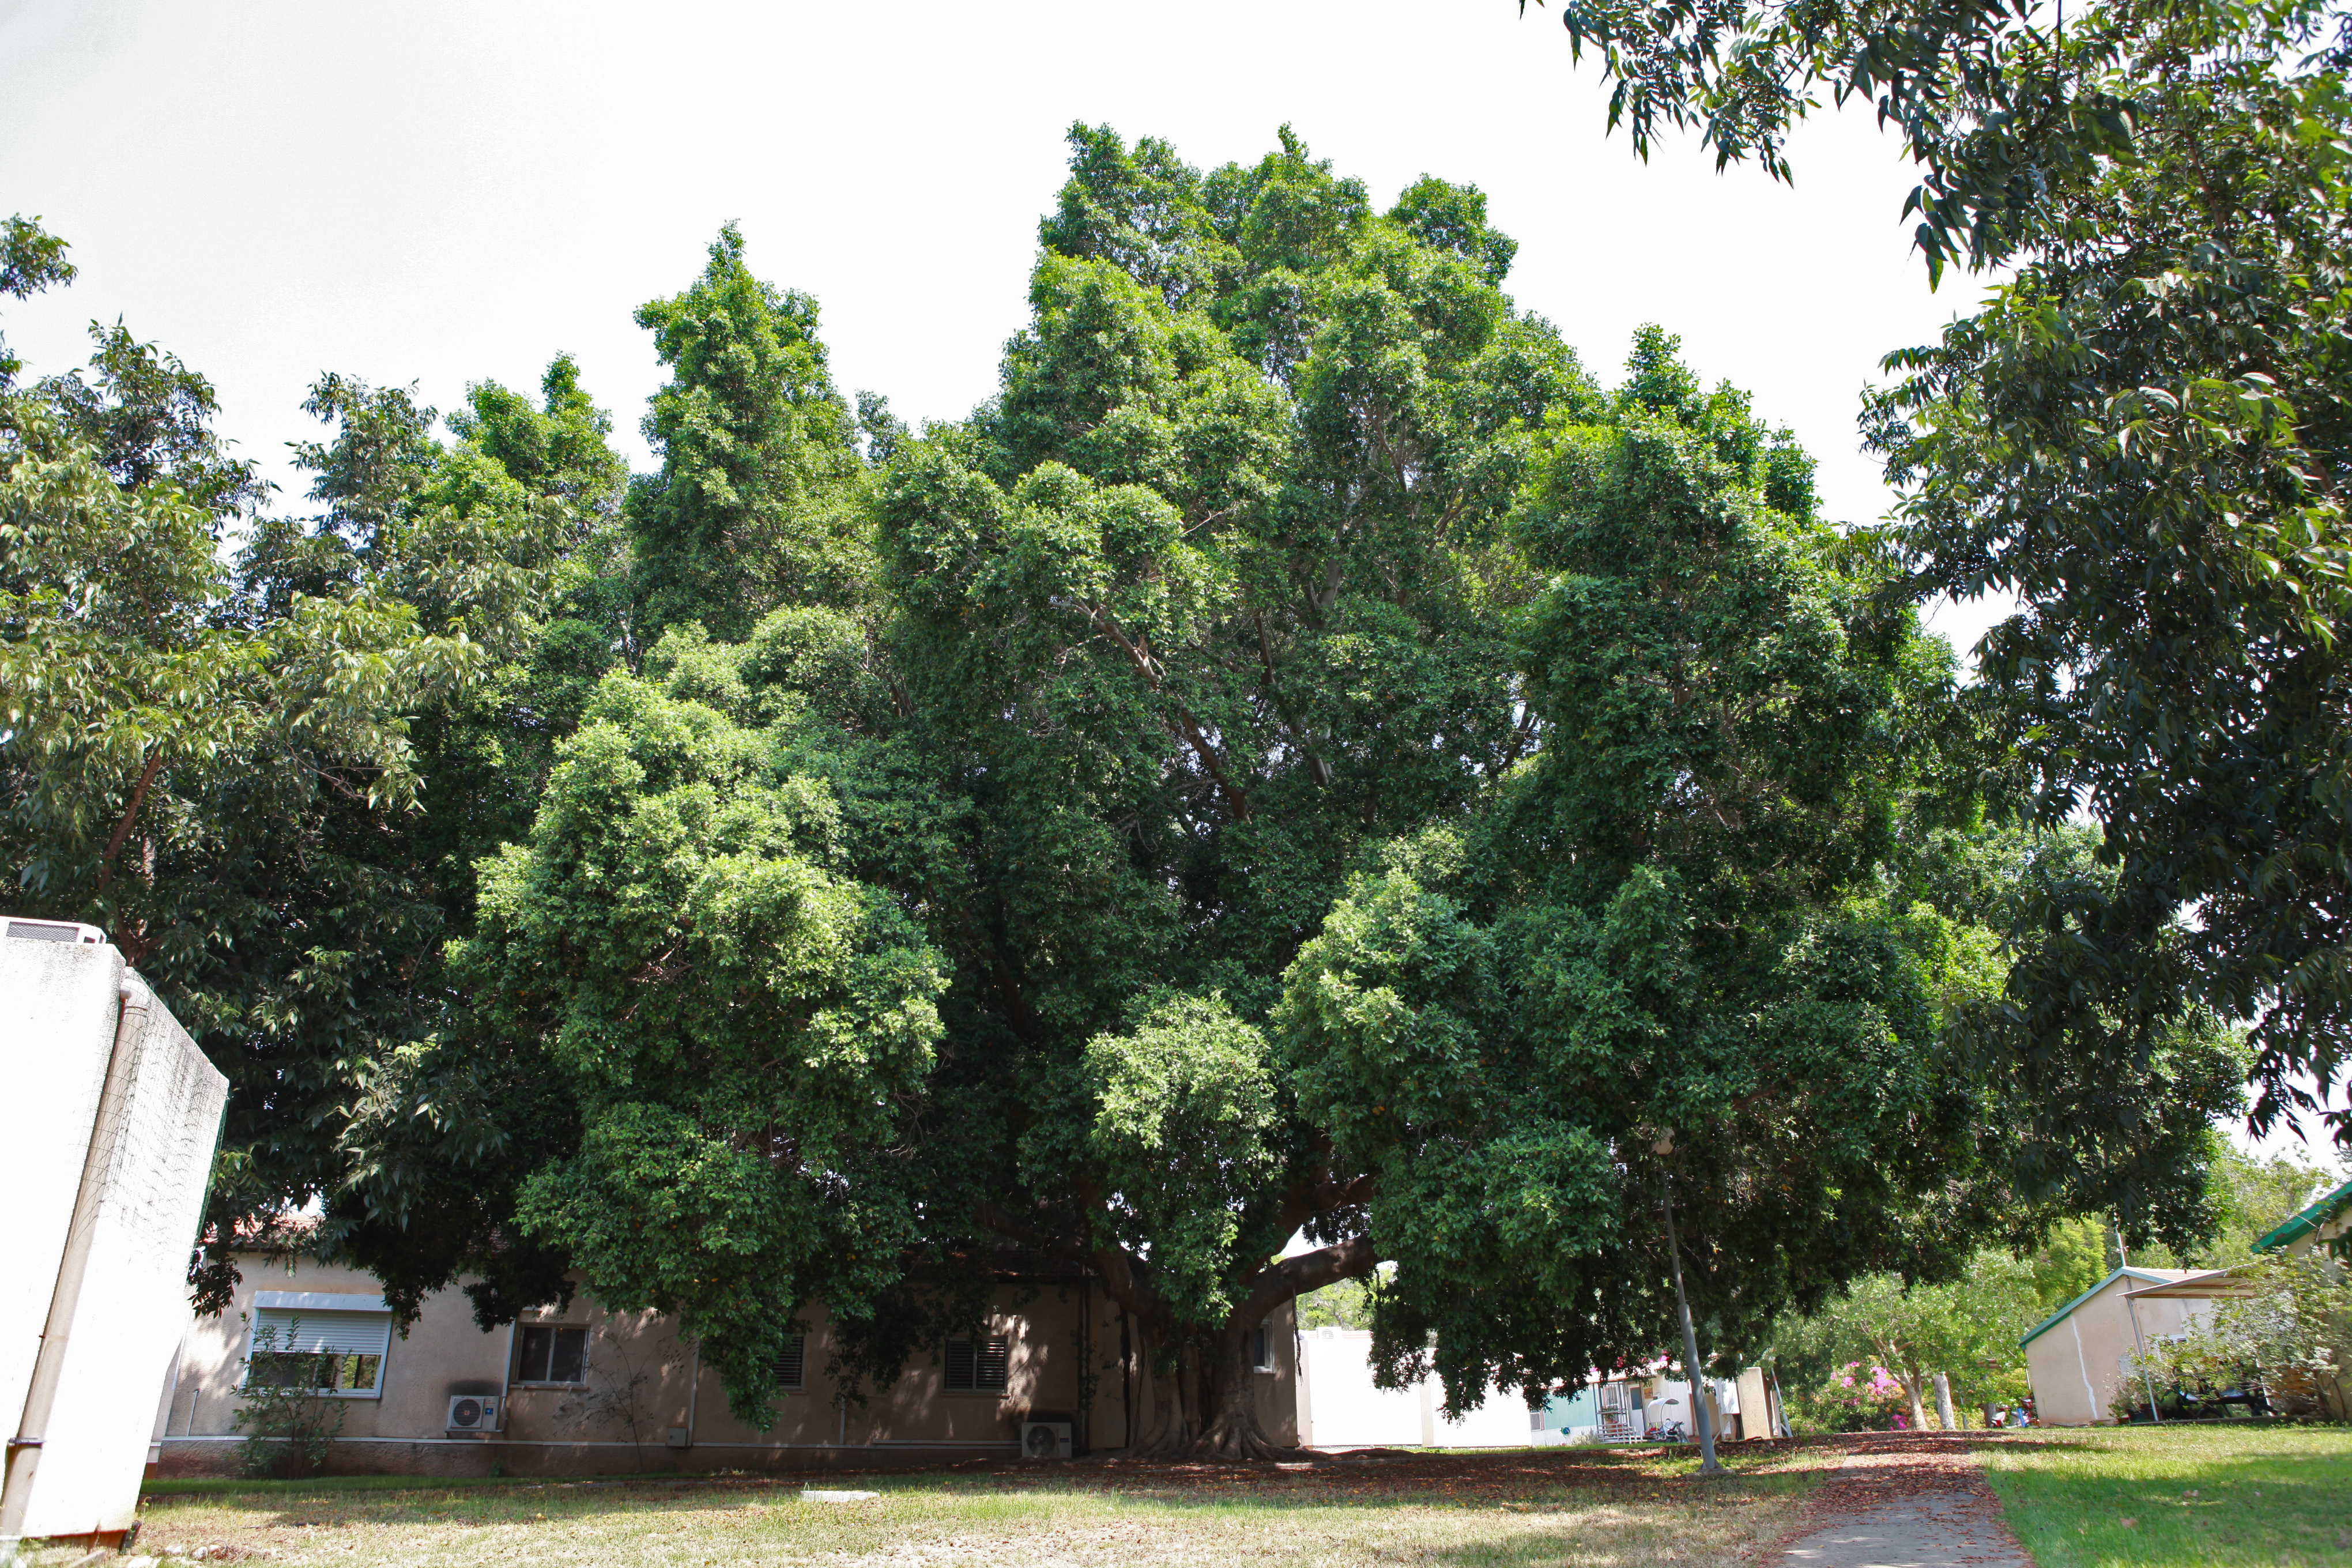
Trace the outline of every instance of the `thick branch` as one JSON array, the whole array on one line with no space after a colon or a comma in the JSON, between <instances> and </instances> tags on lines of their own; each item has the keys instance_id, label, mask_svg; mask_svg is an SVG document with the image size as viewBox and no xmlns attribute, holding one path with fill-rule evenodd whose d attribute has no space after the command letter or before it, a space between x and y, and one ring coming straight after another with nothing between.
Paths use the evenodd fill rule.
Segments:
<instances>
[{"instance_id":1,"label":"thick branch","mask_svg":"<svg viewBox=\"0 0 2352 1568\"><path fill-rule=\"evenodd\" d=\"M1347 1241L1280 1260L1260 1272L1251 1291L1234 1314L1235 1323L1255 1325L1285 1299L1312 1292L1341 1279L1366 1277L1373 1271L1381 1259L1370 1237L1360 1235Z\"/></svg>"},{"instance_id":2,"label":"thick branch","mask_svg":"<svg viewBox=\"0 0 2352 1568\"><path fill-rule=\"evenodd\" d=\"M129 804L109 840L101 863L97 882L97 889L102 894L110 883L114 863L125 843L163 760L161 747L146 763L135 785Z\"/></svg>"},{"instance_id":3,"label":"thick branch","mask_svg":"<svg viewBox=\"0 0 2352 1568\"><path fill-rule=\"evenodd\" d=\"M1285 1234L1296 1233L1312 1216L1368 1201L1377 1182L1374 1173L1365 1173L1343 1184L1326 1178L1294 1184L1286 1194L1278 1217Z\"/></svg>"}]
</instances>

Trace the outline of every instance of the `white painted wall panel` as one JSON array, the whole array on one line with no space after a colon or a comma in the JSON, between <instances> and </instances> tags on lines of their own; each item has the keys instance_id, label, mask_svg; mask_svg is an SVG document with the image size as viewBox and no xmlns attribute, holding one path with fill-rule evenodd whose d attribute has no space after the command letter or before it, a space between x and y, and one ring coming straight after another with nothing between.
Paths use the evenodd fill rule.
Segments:
<instances>
[{"instance_id":1,"label":"white painted wall panel","mask_svg":"<svg viewBox=\"0 0 2352 1568\"><path fill-rule=\"evenodd\" d=\"M1530 1415L1520 1394L1490 1388L1485 1405L1456 1422L1443 1415L1443 1387L1433 1376L1402 1390L1384 1390L1374 1385L1370 1361L1371 1335L1367 1331L1318 1328L1303 1334L1307 1427L1300 1441L1315 1447L1398 1447L1433 1446L1443 1447L1526 1447L1537 1441Z\"/></svg>"},{"instance_id":2,"label":"white painted wall panel","mask_svg":"<svg viewBox=\"0 0 2352 1568\"><path fill-rule=\"evenodd\" d=\"M110 1074L84 1173L87 1189L72 1246L87 1245L87 1257L38 1453L23 1496L12 1473L7 1504L24 1535L37 1537L119 1531L133 1521L156 1402L190 1317L184 1279L214 1152L227 1084L160 1002L151 1002L136 1038L118 1038L114 1049L132 1053Z\"/></svg>"},{"instance_id":3,"label":"white painted wall panel","mask_svg":"<svg viewBox=\"0 0 2352 1568\"><path fill-rule=\"evenodd\" d=\"M122 958L113 947L0 938L0 1116L5 1116L7 1163L5 1200L0 1205L0 1426L14 1436L25 1405L68 1230L113 1041Z\"/></svg>"},{"instance_id":4,"label":"white painted wall panel","mask_svg":"<svg viewBox=\"0 0 2352 1568\"><path fill-rule=\"evenodd\" d=\"M1311 1428L1302 1441L1318 1447L1419 1446L1424 1441L1423 1402L1421 1389L1388 1390L1374 1387L1369 1359L1371 1337L1367 1331L1314 1330L1303 1335Z\"/></svg>"}]
</instances>

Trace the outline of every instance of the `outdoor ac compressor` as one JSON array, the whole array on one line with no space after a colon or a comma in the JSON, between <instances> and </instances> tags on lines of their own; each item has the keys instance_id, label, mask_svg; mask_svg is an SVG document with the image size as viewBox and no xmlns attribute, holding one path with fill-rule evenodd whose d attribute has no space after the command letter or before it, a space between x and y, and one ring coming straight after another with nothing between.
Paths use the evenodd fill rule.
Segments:
<instances>
[{"instance_id":1,"label":"outdoor ac compressor","mask_svg":"<svg viewBox=\"0 0 2352 1568\"><path fill-rule=\"evenodd\" d=\"M1072 1457L1072 1439L1073 1423L1066 1421L1024 1421L1022 1425L1022 1451L1024 1458L1034 1459L1068 1458Z\"/></svg>"},{"instance_id":2,"label":"outdoor ac compressor","mask_svg":"<svg viewBox=\"0 0 2352 1568\"><path fill-rule=\"evenodd\" d=\"M446 1430L451 1432L478 1433L494 1432L499 1429L500 1400L495 1396L466 1395L450 1395L447 1409Z\"/></svg>"}]
</instances>

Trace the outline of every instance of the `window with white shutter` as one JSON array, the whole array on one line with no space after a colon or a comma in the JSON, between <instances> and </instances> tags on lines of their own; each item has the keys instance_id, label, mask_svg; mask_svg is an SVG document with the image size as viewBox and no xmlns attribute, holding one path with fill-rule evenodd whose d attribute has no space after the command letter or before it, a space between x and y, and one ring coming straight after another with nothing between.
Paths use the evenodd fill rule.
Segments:
<instances>
[{"instance_id":1,"label":"window with white shutter","mask_svg":"<svg viewBox=\"0 0 2352 1568\"><path fill-rule=\"evenodd\" d=\"M254 1314L247 1374L247 1383L360 1397L380 1396L392 1328L392 1314L383 1310L257 1305Z\"/></svg>"}]
</instances>

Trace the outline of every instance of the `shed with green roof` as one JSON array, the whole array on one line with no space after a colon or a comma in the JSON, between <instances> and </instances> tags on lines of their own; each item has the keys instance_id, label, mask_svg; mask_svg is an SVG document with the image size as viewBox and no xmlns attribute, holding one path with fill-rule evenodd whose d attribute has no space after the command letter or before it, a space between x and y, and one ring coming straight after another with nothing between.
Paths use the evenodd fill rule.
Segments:
<instances>
[{"instance_id":1,"label":"shed with green roof","mask_svg":"<svg viewBox=\"0 0 2352 1568\"><path fill-rule=\"evenodd\" d=\"M2063 1426L2106 1424L2114 1420L2111 1406L2124 1387L2135 1350L2158 1337L2180 1332L2210 1308L2209 1301L2194 1297L2134 1301L2129 1293L2153 1287L2178 1284L2209 1271L2126 1267L2118 1268L2059 1309L2022 1338L2036 1415L2042 1424Z\"/></svg>"}]
</instances>

